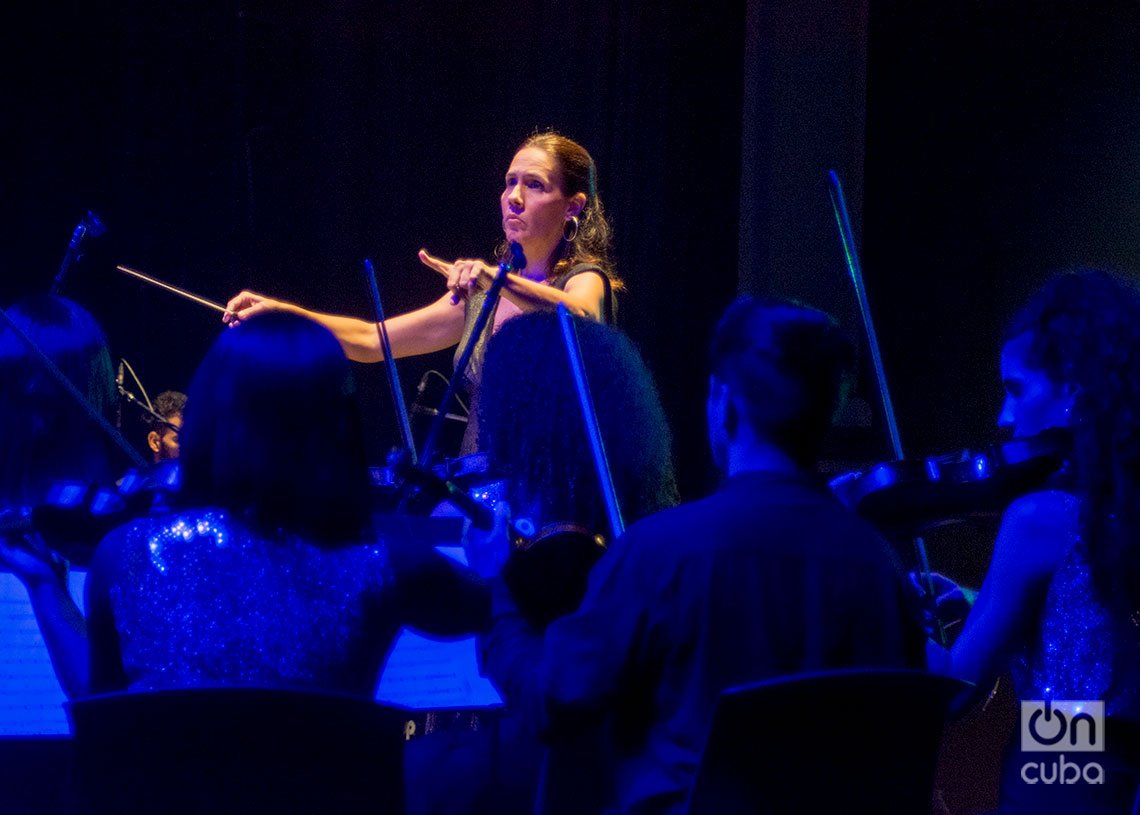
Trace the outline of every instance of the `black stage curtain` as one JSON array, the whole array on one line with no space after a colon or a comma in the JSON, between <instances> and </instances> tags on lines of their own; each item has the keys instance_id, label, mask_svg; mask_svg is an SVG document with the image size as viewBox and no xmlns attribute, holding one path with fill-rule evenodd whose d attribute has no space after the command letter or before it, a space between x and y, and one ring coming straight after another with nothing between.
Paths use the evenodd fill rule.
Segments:
<instances>
[{"instance_id":1,"label":"black stage curtain","mask_svg":"<svg viewBox=\"0 0 1140 815\"><path fill-rule=\"evenodd\" d=\"M620 317L658 377L674 429L685 492L701 492L712 483L703 441L704 349L714 317L736 291L744 1L427 4L399 2L121 2L107 4L64 3L21 10L28 22L12 23L4 73L9 102L3 254L5 299L47 288L73 228L86 209L94 209L112 230L91 249L66 289L102 318L116 355L127 357L151 391L184 386L220 326L213 313L115 275L114 262L125 263L222 302L245 286L317 308L364 316L370 312L361 261L374 260L389 316L428 303L440 293L439 281L414 258L420 246L442 256L488 257L499 233L498 195L513 148L534 129L554 127L589 147L599 166L600 194L615 223L619 272L629 284ZM377 463L399 438L378 367L362 368ZM422 372L434 368L450 374L450 358L444 354L400 366L409 402Z\"/></svg>"},{"instance_id":2,"label":"black stage curtain","mask_svg":"<svg viewBox=\"0 0 1140 815\"><path fill-rule=\"evenodd\" d=\"M497 195L513 146L535 128L556 127L587 145L598 159L602 197L616 224L618 268L629 284L620 317L658 377L674 431L684 494L692 498L715 483L703 444L704 346L716 315L738 290L792 295L830 310L860 334L823 181L826 169L838 169L846 185L907 452L930 453L988 438L997 408L997 329L1015 303L1054 268L1088 264L1140 269L1140 46L1140 7L1129 0L1093 4L1009 2L965 5L677 0L638 2L419 4L396 2L203 2L83 4L69 0L9 10L0 57L6 116L0 232L1 302L48 287L76 222L91 208L110 226L69 280L66 291L92 308L151 392L184 386L219 326L213 313L118 276L110 268L122 261L219 301L246 286L321 309L368 314L362 258L376 262L389 315L429 302L440 284L414 257L421 245L443 256L488 256L498 232ZM853 424L870 424L849 456L874 460L887 452L873 378L864 361ZM376 462L398 438L378 367L361 367ZM451 372L443 354L400 366L407 395L429 368Z\"/></svg>"}]
</instances>

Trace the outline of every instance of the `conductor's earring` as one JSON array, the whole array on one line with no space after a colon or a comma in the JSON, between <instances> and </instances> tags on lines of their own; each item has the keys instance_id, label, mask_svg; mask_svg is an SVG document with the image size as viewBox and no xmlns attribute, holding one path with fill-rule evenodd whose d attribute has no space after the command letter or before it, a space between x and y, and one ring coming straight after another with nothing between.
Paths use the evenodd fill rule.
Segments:
<instances>
[{"instance_id":1,"label":"conductor's earring","mask_svg":"<svg viewBox=\"0 0 1140 815\"><path fill-rule=\"evenodd\" d=\"M563 238L568 243L572 242L577 238L579 230L579 218L576 216L572 216L564 222Z\"/></svg>"}]
</instances>

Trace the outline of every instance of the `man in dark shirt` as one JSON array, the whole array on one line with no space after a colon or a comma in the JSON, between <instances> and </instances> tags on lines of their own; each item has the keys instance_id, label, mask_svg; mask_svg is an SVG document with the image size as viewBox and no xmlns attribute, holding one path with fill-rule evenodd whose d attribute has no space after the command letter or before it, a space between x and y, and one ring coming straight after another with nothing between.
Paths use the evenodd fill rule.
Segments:
<instances>
[{"instance_id":1,"label":"man in dark shirt","mask_svg":"<svg viewBox=\"0 0 1140 815\"><path fill-rule=\"evenodd\" d=\"M924 634L912 611L908 590L892 552L874 530L841 506L811 472L822 442L845 394L853 350L832 318L794 303L741 299L726 311L713 340L707 409L711 450L727 480L713 496L651 516L632 526L593 569L587 595L576 612L551 624L542 637L527 628L501 582L494 585L494 623L481 648L485 671L498 683L509 705L525 706L551 747L540 811L586 812L606 806L621 812L682 813L719 693L728 687L777 676L831 668L921 665ZM595 761L580 761L586 744Z\"/></svg>"}]
</instances>

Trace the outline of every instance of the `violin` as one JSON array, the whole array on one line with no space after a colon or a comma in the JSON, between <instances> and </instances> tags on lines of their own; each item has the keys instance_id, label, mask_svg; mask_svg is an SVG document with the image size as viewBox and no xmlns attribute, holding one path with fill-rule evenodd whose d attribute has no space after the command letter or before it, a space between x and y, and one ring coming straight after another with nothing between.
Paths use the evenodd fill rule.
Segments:
<instances>
[{"instance_id":1,"label":"violin","mask_svg":"<svg viewBox=\"0 0 1140 815\"><path fill-rule=\"evenodd\" d=\"M178 469L175 462L168 462L145 472L131 470L113 487L78 481L59 481L49 487L42 502L29 507L11 507L0 511L0 535L16 536L37 531L52 549L66 549L78 559L85 559L96 544L113 529L137 517L169 507L178 484Z\"/></svg>"},{"instance_id":2,"label":"violin","mask_svg":"<svg viewBox=\"0 0 1140 815\"><path fill-rule=\"evenodd\" d=\"M537 529L529 519L523 518L513 522L511 552L503 568L503 577L515 601L525 618L540 629L577 608L585 595L590 571L606 551L607 542L603 536L573 522L552 522Z\"/></svg>"},{"instance_id":3,"label":"violin","mask_svg":"<svg viewBox=\"0 0 1140 815\"><path fill-rule=\"evenodd\" d=\"M941 525L991 517L1001 513L1015 497L1046 487L1065 473L1071 458L1073 442L1071 432L1063 429L1051 429L1035 436L1015 439L975 449L965 449L945 454L876 464L860 472L845 474L831 481L831 489L843 503L877 526L894 532L915 534Z\"/></svg>"},{"instance_id":4,"label":"violin","mask_svg":"<svg viewBox=\"0 0 1140 815\"><path fill-rule=\"evenodd\" d=\"M558 521L537 524L529 517L516 517L508 525L510 553L504 566L502 576L523 616L534 625L543 628L555 619L576 609L585 593L589 572L606 550L606 538L576 522ZM485 454L474 454L428 469L411 465L408 458L397 454L389 458L389 469L397 482L417 486L419 496L435 503L448 502L458 509L477 529L490 530L495 522L493 504L506 498L508 479L491 471Z\"/></svg>"}]
</instances>

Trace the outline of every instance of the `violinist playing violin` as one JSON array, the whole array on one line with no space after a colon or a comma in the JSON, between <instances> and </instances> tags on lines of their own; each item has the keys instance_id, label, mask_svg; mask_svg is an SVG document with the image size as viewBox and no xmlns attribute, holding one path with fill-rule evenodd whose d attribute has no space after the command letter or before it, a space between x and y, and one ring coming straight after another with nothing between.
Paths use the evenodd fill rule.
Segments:
<instances>
[{"instance_id":1,"label":"violinist playing violin","mask_svg":"<svg viewBox=\"0 0 1140 815\"><path fill-rule=\"evenodd\" d=\"M68 695L205 687L291 687L371 697L393 639L402 624L442 636L467 634L482 627L487 597L477 580L431 549L374 522L363 453L362 431L349 364L332 334L312 321L290 314L270 314L246 321L238 330L221 334L199 367L190 390L181 457L183 478L177 506L130 520L103 537L94 553L85 587L86 621L67 592L31 593L52 660ZM46 567L30 557L6 557L30 589L42 581ZM67 630L70 636L54 640L52 633ZM280 406L266 414L266 403Z\"/></svg>"},{"instance_id":2,"label":"violinist playing violin","mask_svg":"<svg viewBox=\"0 0 1140 815\"><path fill-rule=\"evenodd\" d=\"M1059 427L1072 432L1072 458L1047 487L1014 500L1003 515L987 575L961 632L949 653L931 644L931 665L986 688L1009 670L1018 700L1103 702L1107 718L1099 737L1106 752L1064 752L1065 760L1083 775L1076 783L1043 783L1042 759L1057 759L1058 753L1022 752L1016 735L1003 768L999 813L1129 813L1140 781L1140 449L1140 293L1130 281L1098 270L1058 275L1039 289L1009 323L1001 353L1001 372L1006 394L999 422L1019 439Z\"/></svg>"},{"instance_id":3,"label":"violinist playing violin","mask_svg":"<svg viewBox=\"0 0 1140 815\"><path fill-rule=\"evenodd\" d=\"M116 457L105 436L11 329L0 330L0 507L9 520L47 500L51 487L62 482L105 487L114 484ZM105 334L92 315L72 300L44 293L27 297L8 309L7 316L41 350L86 399L92 410L106 420L111 416L115 399L113 369ZM17 574L29 593L44 637L52 654L85 649L85 622L68 591L66 561L55 552L41 534L30 529L19 529L0 537L0 566ZM71 696L86 687L86 664L53 661L63 690ZM97 539L51 543L80 544L93 550Z\"/></svg>"},{"instance_id":4,"label":"violinist playing violin","mask_svg":"<svg viewBox=\"0 0 1140 815\"><path fill-rule=\"evenodd\" d=\"M493 579L492 629L482 642L483 665L510 705L531 718L550 748L538 811L682 813L720 690L731 686L787 674L840 667L921 665L923 634L904 575L888 545L873 528L842 506L811 471L844 395L853 359L853 347L829 315L794 303L743 298L731 306L720 321L712 343L707 413L710 448L727 481L709 498L660 512L632 524L593 568L585 597L576 611L551 623L542 636L527 626L503 580ZM580 772L559 776L559 767L583 767L581 751L599 748L606 760L588 764L597 772L584 784ZM508 546L501 533L471 540L471 546L502 555ZM609 795L604 801L591 796L601 789Z\"/></svg>"}]
</instances>

